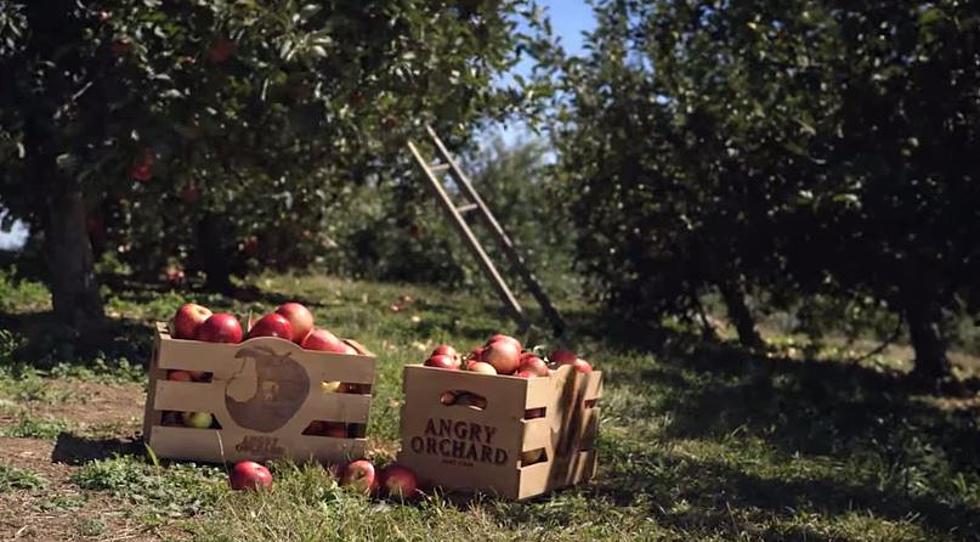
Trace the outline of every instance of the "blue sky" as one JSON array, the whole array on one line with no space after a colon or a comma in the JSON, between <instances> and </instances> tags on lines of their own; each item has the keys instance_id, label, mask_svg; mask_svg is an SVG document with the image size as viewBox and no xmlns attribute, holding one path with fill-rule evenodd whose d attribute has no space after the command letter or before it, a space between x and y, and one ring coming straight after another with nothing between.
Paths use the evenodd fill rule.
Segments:
<instances>
[{"instance_id":1,"label":"blue sky","mask_svg":"<svg viewBox=\"0 0 980 542\"><path fill-rule=\"evenodd\" d=\"M582 51L582 32L590 30L594 27L594 20L591 7L587 5L585 0L540 0L540 5L545 8L551 20L554 32L560 39L563 46L569 53L574 54ZM8 233L0 232L0 248L4 248L21 245L26 237L26 231L22 228L16 228L13 232ZM511 125L500 131L506 142L513 142L526 132L523 127L518 125ZM529 69L530 63L525 63L517 67L517 73L525 72Z\"/></svg>"}]
</instances>

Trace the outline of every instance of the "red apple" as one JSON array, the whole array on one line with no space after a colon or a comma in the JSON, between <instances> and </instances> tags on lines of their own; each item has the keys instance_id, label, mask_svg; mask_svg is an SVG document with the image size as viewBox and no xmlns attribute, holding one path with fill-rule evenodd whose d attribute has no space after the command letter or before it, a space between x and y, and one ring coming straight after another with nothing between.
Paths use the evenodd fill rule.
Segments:
<instances>
[{"instance_id":1,"label":"red apple","mask_svg":"<svg viewBox=\"0 0 980 542\"><path fill-rule=\"evenodd\" d=\"M475 364L480 363L477 358L468 358L465 362L465 370L470 371L474 370L472 369Z\"/></svg>"},{"instance_id":2,"label":"red apple","mask_svg":"<svg viewBox=\"0 0 980 542\"><path fill-rule=\"evenodd\" d=\"M459 370L459 363L451 356L440 354L436 354L429 358L425 363L426 366L452 370Z\"/></svg>"},{"instance_id":3,"label":"red apple","mask_svg":"<svg viewBox=\"0 0 980 542\"><path fill-rule=\"evenodd\" d=\"M346 424L342 422L324 422L322 435L336 438L348 438L348 433Z\"/></svg>"},{"instance_id":4,"label":"red apple","mask_svg":"<svg viewBox=\"0 0 980 542\"><path fill-rule=\"evenodd\" d=\"M172 370L167 373L167 380L176 381L186 382L190 382L194 380L190 372L179 370Z\"/></svg>"},{"instance_id":5,"label":"red apple","mask_svg":"<svg viewBox=\"0 0 980 542\"><path fill-rule=\"evenodd\" d=\"M533 372L538 376L548 376L549 373L547 364L539 357L535 355L531 355L530 357L522 357L519 366L519 371L523 371L525 370Z\"/></svg>"},{"instance_id":6,"label":"red apple","mask_svg":"<svg viewBox=\"0 0 980 542\"><path fill-rule=\"evenodd\" d=\"M288 302L278 307L276 312L286 318L289 322L293 332L292 341L300 345L308 334L313 330L314 324L314 316L304 305L294 302Z\"/></svg>"},{"instance_id":7,"label":"red apple","mask_svg":"<svg viewBox=\"0 0 980 542\"><path fill-rule=\"evenodd\" d=\"M243 461L236 464L233 468L229 478L230 485L233 490L250 490L254 491L262 489L269 489L272 485L272 476L268 469L262 465L252 461Z\"/></svg>"},{"instance_id":8,"label":"red apple","mask_svg":"<svg viewBox=\"0 0 980 542\"><path fill-rule=\"evenodd\" d=\"M524 378L534 378L539 375L535 372L528 369L524 369L516 372L513 376Z\"/></svg>"},{"instance_id":9,"label":"red apple","mask_svg":"<svg viewBox=\"0 0 980 542\"><path fill-rule=\"evenodd\" d=\"M187 303L180 307L173 318L174 333L173 337L179 339L195 339L198 328L212 315L212 311L200 305L192 303Z\"/></svg>"},{"instance_id":10,"label":"red apple","mask_svg":"<svg viewBox=\"0 0 980 542\"><path fill-rule=\"evenodd\" d=\"M477 347L472 350L467 356L467 360L479 360L485 348L481 346L482 347Z\"/></svg>"},{"instance_id":11,"label":"red apple","mask_svg":"<svg viewBox=\"0 0 980 542\"><path fill-rule=\"evenodd\" d=\"M506 341L514 343L517 347L519 353L523 348L519 340L511 336L506 335L502 334L495 334L487 341L486 345L499 341Z\"/></svg>"},{"instance_id":12,"label":"red apple","mask_svg":"<svg viewBox=\"0 0 980 542\"><path fill-rule=\"evenodd\" d=\"M301 344L302 348L310 350L320 351L344 354L349 352L349 346L329 331L324 329L313 329L304 339Z\"/></svg>"},{"instance_id":13,"label":"red apple","mask_svg":"<svg viewBox=\"0 0 980 542\"><path fill-rule=\"evenodd\" d=\"M561 364L573 364L578 357L576 353L566 349L555 349L549 357L549 360L554 363Z\"/></svg>"},{"instance_id":14,"label":"red apple","mask_svg":"<svg viewBox=\"0 0 980 542\"><path fill-rule=\"evenodd\" d=\"M478 373L495 375L498 374L494 366L488 363L484 362L475 362L470 365L469 370Z\"/></svg>"},{"instance_id":15,"label":"red apple","mask_svg":"<svg viewBox=\"0 0 980 542\"><path fill-rule=\"evenodd\" d=\"M202 341L220 343L237 343L241 342L243 333L240 323L233 315L226 313L216 313L211 316L202 324L198 327L195 338Z\"/></svg>"},{"instance_id":16,"label":"red apple","mask_svg":"<svg viewBox=\"0 0 980 542\"><path fill-rule=\"evenodd\" d=\"M581 359L577 359L570 364L577 372L582 373L588 373L592 372L592 368L590 364L585 360Z\"/></svg>"},{"instance_id":17,"label":"red apple","mask_svg":"<svg viewBox=\"0 0 980 542\"><path fill-rule=\"evenodd\" d=\"M431 356L442 355L446 355L454 358L458 356L457 352L451 345L441 344L436 347L432 352Z\"/></svg>"},{"instance_id":18,"label":"red apple","mask_svg":"<svg viewBox=\"0 0 980 542\"><path fill-rule=\"evenodd\" d=\"M378 487L378 481L374 465L368 461L363 459L349 463L343 470L340 477L340 484L343 486L351 486L356 490L367 495L376 494Z\"/></svg>"},{"instance_id":19,"label":"red apple","mask_svg":"<svg viewBox=\"0 0 980 542\"><path fill-rule=\"evenodd\" d=\"M247 338L264 337L277 337L292 341L293 331L289 321L285 316L277 313L272 313L264 316L249 330Z\"/></svg>"},{"instance_id":20,"label":"red apple","mask_svg":"<svg viewBox=\"0 0 980 542\"><path fill-rule=\"evenodd\" d=\"M515 341L510 341L501 339L493 342L486 346L481 356L481 361L489 363L494 367L499 374L512 374L519 368L521 350L519 344Z\"/></svg>"},{"instance_id":21,"label":"red apple","mask_svg":"<svg viewBox=\"0 0 980 542\"><path fill-rule=\"evenodd\" d=\"M389 496L404 499L414 497L418 491L418 482L415 473L409 469L401 465L393 464L385 468L381 474L381 484Z\"/></svg>"}]
</instances>

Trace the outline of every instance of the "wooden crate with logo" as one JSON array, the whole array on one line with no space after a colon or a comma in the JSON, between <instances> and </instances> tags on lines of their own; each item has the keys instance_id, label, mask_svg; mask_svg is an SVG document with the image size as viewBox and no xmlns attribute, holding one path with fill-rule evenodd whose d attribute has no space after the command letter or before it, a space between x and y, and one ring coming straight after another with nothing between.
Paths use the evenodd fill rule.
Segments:
<instances>
[{"instance_id":1,"label":"wooden crate with logo","mask_svg":"<svg viewBox=\"0 0 980 542\"><path fill-rule=\"evenodd\" d=\"M525 378L448 370L416 365L405 366L403 385L405 400L401 413L402 448L397 461L414 470L423 484L454 490L491 492L510 499L521 500L590 480L596 472L597 462L596 445L602 388L602 372L579 373L569 366L561 366L549 377Z\"/></svg>"},{"instance_id":2,"label":"wooden crate with logo","mask_svg":"<svg viewBox=\"0 0 980 542\"><path fill-rule=\"evenodd\" d=\"M326 463L339 463L364 456L366 442L365 431L368 419L375 373L375 357L355 341L344 341L359 351L358 356L306 350L292 342L274 337L258 337L236 344L222 344L171 338L166 324L157 324L154 348L149 370L149 383L142 438L158 457L211 462L260 461L279 458ZM210 428L185 427L180 412L210 413L214 421ZM168 371L196 372L209 381L195 382L168 380Z\"/></svg>"}]
</instances>

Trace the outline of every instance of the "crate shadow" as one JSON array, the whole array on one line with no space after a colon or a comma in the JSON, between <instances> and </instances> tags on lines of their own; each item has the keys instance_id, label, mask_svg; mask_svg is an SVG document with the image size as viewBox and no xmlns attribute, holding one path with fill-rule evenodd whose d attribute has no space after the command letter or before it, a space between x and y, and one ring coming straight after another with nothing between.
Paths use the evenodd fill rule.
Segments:
<instances>
[{"instance_id":1,"label":"crate shadow","mask_svg":"<svg viewBox=\"0 0 980 542\"><path fill-rule=\"evenodd\" d=\"M96 460L110 459L117 456L130 455L141 455L145 453L145 449L141 441L136 438L93 438L81 437L67 432L63 432L58 435L51 457L52 462L78 466Z\"/></svg>"}]
</instances>

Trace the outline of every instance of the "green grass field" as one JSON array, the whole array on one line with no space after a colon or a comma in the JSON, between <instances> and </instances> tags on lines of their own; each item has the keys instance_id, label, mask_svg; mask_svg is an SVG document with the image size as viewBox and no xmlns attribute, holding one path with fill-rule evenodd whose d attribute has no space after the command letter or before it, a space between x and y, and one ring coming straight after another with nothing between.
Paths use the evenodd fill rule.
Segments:
<instances>
[{"instance_id":1,"label":"green grass field","mask_svg":"<svg viewBox=\"0 0 980 542\"><path fill-rule=\"evenodd\" d=\"M745 353L725 344L702 344L681 333L655 336L656 354L649 347L652 338L604 321L584 302L563 304L575 329L573 345L604 372L599 472L595 483L518 504L483 496L435 495L411 504L371 500L339 488L322 466L274 464L275 490L260 494L231 493L226 487L224 466L150 462L138 440L146 382L141 367L149 353L151 322L167 318L187 299L243 314L265 312L285 300L298 299L314 309L319 324L366 344L380 359L369 432L371 457L385 463L397 450L402 365L422 361L435 343L445 342L468 349L495 332L513 329L492 299L417 287L308 277L255 277L236 299L162 291L117 279L105 290L112 327L90 336L74 337L52 332L45 320L50 301L42 286L1 277L0 291L0 538L23 540L446 540L980 540L980 400L933 397L908 390L888 371L827 361L801 361ZM548 344L547 334L526 337L529 344Z\"/></svg>"}]
</instances>

